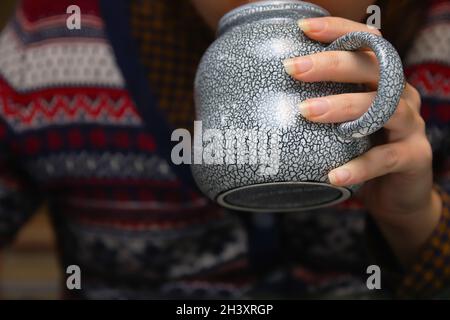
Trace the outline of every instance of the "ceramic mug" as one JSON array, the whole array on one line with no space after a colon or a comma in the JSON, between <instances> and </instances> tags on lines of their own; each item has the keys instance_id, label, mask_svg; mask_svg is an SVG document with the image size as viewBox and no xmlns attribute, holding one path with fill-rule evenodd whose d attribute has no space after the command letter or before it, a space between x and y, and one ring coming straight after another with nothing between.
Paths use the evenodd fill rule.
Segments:
<instances>
[{"instance_id":1,"label":"ceramic mug","mask_svg":"<svg viewBox=\"0 0 450 320\"><path fill-rule=\"evenodd\" d=\"M398 54L391 44L383 38L370 33L356 32L347 34L328 45L311 40L298 29L297 21L302 18L321 17L329 15L327 11L316 5L300 1L260 1L241 6L229 12L220 20L217 38L204 54L198 68L195 81L195 102L199 133L194 151L202 155L202 161L192 165L192 173L199 187L208 197L229 208L246 211L279 212L311 209L335 204L349 198L361 185L338 187L330 184L327 176L330 171L367 151L370 147L369 135L382 128L396 109L405 86L402 64ZM283 65L285 59L330 50L356 50L365 47L372 49L378 59L380 75L377 94L367 112L355 120L338 124L324 124L309 122L298 113L298 103L310 98L361 91L361 85L328 82L308 83L295 80L285 72Z\"/></svg>"}]
</instances>

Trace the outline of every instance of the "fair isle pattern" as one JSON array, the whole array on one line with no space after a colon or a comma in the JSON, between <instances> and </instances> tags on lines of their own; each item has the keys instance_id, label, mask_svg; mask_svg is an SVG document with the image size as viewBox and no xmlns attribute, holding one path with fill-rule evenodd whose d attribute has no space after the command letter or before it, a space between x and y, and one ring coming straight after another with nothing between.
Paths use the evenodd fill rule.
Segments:
<instances>
[{"instance_id":1,"label":"fair isle pattern","mask_svg":"<svg viewBox=\"0 0 450 320\"><path fill-rule=\"evenodd\" d=\"M34 42L29 44L24 43L11 24L0 35L0 61L1 75L19 92L24 92L32 90L53 87L90 85L101 83L106 87L121 88L124 84L121 74L116 65L109 45L102 39L70 39L63 41Z\"/></svg>"},{"instance_id":2,"label":"fair isle pattern","mask_svg":"<svg viewBox=\"0 0 450 320\"><path fill-rule=\"evenodd\" d=\"M226 297L232 295L237 296L233 289L233 283L225 281L214 286L211 282L203 280L203 289L194 291L195 285L187 286L177 282L185 277L203 273L214 273L218 265L222 267L227 266L233 267L242 255L246 252L244 231L237 225L221 225L226 220L201 220L194 225L175 227L170 227L165 231L159 227L151 227L141 224L128 231L125 225L98 225L91 222L75 221L69 220L69 231L77 237L73 247L78 262L88 274L85 284L85 294L87 298L103 298L108 297L100 294L99 290L113 290L119 287L118 295L123 298L131 298L140 291L141 285L131 285L137 281L141 284L146 281L151 281L155 283L153 287L141 286L146 290L136 297L161 297L165 295L172 297L177 295L186 296L207 296ZM118 277L123 281L109 283L91 278L94 274L101 274L101 278ZM217 250L211 251L205 245L205 241L211 241L220 245ZM108 260L108 268L94 262L100 258ZM208 287L215 287L216 293L208 291ZM97 255L101 245L102 257ZM121 287L121 283L127 283L127 287ZM233 241L223 241L225 239Z\"/></svg>"},{"instance_id":3,"label":"fair isle pattern","mask_svg":"<svg viewBox=\"0 0 450 320\"><path fill-rule=\"evenodd\" d=\"M450 90L450 85L449 70L443 70L439 66L439 64L432 63L428 63L426 67L423 65L424 61L423 60L422 64L417 64L409 68L408 73L410 74L409 81L417 89L422 93L430 97L437 99L444 100L448 98L448 93ZM449 31L450 34L450 28Z\"/></svg>"},{"instance_id":4,"label":"fair isle pattern","mask_svg":"<svg viewBox=\"0 0 450 320\"><path fill-rule=\"evenodd\" d=\"M89 283L86 287L86 299L99 299L103 300L108 299L114 300L133 299L142 299L142 297L148 297L149 299L180 298L187 296L193 297L194 296L202 299L214 297L221 297L227 299L240 299L247 296L251 289L251 284L243 282L237 283L231 283L224 281L206 281L202 279L189 280L167 281L159 286L156 290L149 290L148 288L124 284L114 286L96 283Z\"/></svg>"},{"instance_id":5,"label":"fair isle pattern","mask_svg":"<svg viewBox=\"0 0 450 320\"><path fill-rule=\"evenodd\" d=\"M417 263L412 266L403 280L398 290L398 296L405 298L420 298L438 295L439 292L444 290L450 286L450 199L449 195L438 188L438 190L443 200L443 213L438 227L433 233L428 241L428 245L422 251Z\"/></svg>"},{"instance_id":6,"label":"fair isle pattern","mask_svg":"<svg viewBox=\"0 0 450 320\"><path fill-rule=\"evenodd\" d=\"M28 104L24 105L19 102L12 99L4 100L0 100L0 109L5 116L6 114L6 120L15 131L20 132L42 128L55 123L59 125L79 123L102 124L108 124L134 126L142 126L142 121L138 114L131 100L127 97L121 96L116 99L105 93L98 93L92 97L85 94L63 95L58 93L54 94L50 94L46 97L41 95L34 98Z\"/></svg>"},{"instance_id":7,"label":"fair isle pattern","mask_svg":"<svg viewBox=\"0 0 450 320\"><path fill-rule=\"evenodd\" d=\"M79 178L93 177L98 178L120 178L139 179L150 178L153 180L175 181L176 177L169 166L166 160L157 155L151 156L143 154L136 154L112 153L108 152L98 153L90 153L82 151L78 153L65 153L52 155L47 157L43 157L30 161L29 166L30 170L35 174L36 179L44 181L53 178L62 178L66 177Z\"/></svg>"},{"instance_id":8,"label":"fair isle pattern","mask_svg":"<svg viewBox=\"0 0 450 320\"><path fill-rule=\"evenodd\" d=\"M65 24L65 15L46 23L30 23L20 10L16 17L0 34L0 77L10 85L10 90L6 84L3 90L10 91L1 96L0 107L5 115L5 119L13 129L20 132L37 129L56 123L60 125L72 123L115 124L141 126L142 122L130 98L126 95L111 94L108 90L122 89L124 81L115 61L111 48L104 38L100 22L88 17L87 21L94 20L91 27L96 27L98 31L87 37L83 33L61 42L61 32L52 32L56 29L61 30L61 24ZM91 95L81 94L77 90L71 95L69 90L64 93L53 91L57 88L78 87L87 87L99 84L105 88L105 92L93 91ZM29 95L28 103L24 105L24 98L14 99L19 96L15 92ZM34 91L48 89L47 96L44 91L38 95L33 95Z\"/></svg>"},{"instance_id":9,"label":"fair isle pattern","mask_svg":"<svg viewBox=\"0 0 450 320\"><path fill-rule=\"evenodd\" d=\"M45 42L63 38L82 38L86 40L92 39L97 41L105 38L103 31L103 22L99 17L83 12L83 28L79 29L75 29L68 33L66 24L67 16L61 15L60 12L55 16L48 19L44 18L39 20L29 21L20 8L19 8L15 17L11 22L21 41L26 45L38 42Z\"/></svg>"},{"instance_id":10,"label":"fair isle pattern","mask_svg":"<svg viewBox=\"0 0 450 320\"><path fill-rule=\"evenodd\" d=\"M439 21L435 21L420 33L418 35L414 42L414 44L408 53L406 61L408 65L412 65L426 61L446 64L450 64L450 49L448 45L450 42L450 24L446 23L439 23ZM450 15L450 8L449 13Z\"/></svg>"},{"instance_id":11,"label":"fair isle pattern","mask_svg":"<svg viewBox=\"0 0 450 320\"><path fill-rule=\"evenodd\" d=\"M450 3L443 2L436 5L433 10L435 14L428 17L425 27L419 32L406 58L406 63L409 67L408 81L418 89L424 97L445 100L449 98L450 86L450 73L449 68L442 68L441 66L450 66L450 24L447 17L450 16ZM446 108L444 106L439 108Z\"/></svg>"},{"instance_id":12,"label":"fair isle pattern","mask_svg":"<svg viewBox=\"0 0 450 320\"><path fill-rule=\"evenodd\" d=\"M235 260L246 253L245 234L237 221L212 219L199 221L186 225L171 227L166 230L155 225L139 224L132 229L127 230L126 224L97 224L80 219L73 220L69 219L69 230L76 238L73 251L77 261L94 272L107 273L115 273L119 275L131 277L138 275L139 278L157 280L172 280L185 276L190 276L214 269ZM105 270L103 265L94 263L98 258L98 252L95 248L102 245L102 254L108 261L109 270ZM205 241L217 243L216 250L211 250L205 245Z\"/></svg>"},{"instance_id":13,"label":"fair isle pattern","mask_svg":"<svg viewBox=\"0 0 450 320\"><path fill-rule=\"evenodd\" d=\"M114 288L129 280L135 284L129 289L139 293L138 287L143 286L146 295L160 295L163 284L176 283L181 277L185 281L207 274L213 277L245 268L247 247L246 234L240 220L225 212L194 191L182 187L166 159L162 157L152 129L145 124L137 107L126 89L124 80L105 32L97 1L85 0L39 0L22 0L16 15L0 35L0 191L0 213L0 245L6 245L43 200L48 200L59 236L63 266L76 263L82 267L85 279L80 297L91 297L96 294L88 288ZM79 4L83 13L81 30L68 30L65 25L67 17L66 9L69 4ZM219 297L233 291L234 277L218 282L214 289ZM199 292L172 287L166 293L196 296Z\"/></svg>"},{"instance_id":14,"label":"fair isle pattern","mask_svg":"<svg viewBox=\"0 0 450 320\"><path fill-rule=\"evenodd\" d=\"M425 63L423 61L440 63L448 66L450 63L450 46L448 45L450 42L450 25L449 21L450 13L450 2L443 0L431 0L433 3L429 12L424 26L417 36L406 58L406 62L408 65L412 65L420 63Z\"/></svg>"}]
</instances>

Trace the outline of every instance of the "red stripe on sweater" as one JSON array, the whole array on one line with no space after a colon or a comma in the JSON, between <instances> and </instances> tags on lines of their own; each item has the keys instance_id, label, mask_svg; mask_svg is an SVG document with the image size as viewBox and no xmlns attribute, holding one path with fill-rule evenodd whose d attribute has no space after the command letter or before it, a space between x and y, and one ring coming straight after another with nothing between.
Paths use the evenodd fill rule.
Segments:
<instances>
[{"instance_id":1,"label":"red stripe on sweater","mask_svg":"<svg viewBox=\"0 0 450 320\"><path fill-rule=\"evenodd\" d=\"M62 15L67 15L66 11L68 7L72 5L76 5L80 7L81 14L87 14L96 16L100 17L100 13L99 2L96 0L38 0L40 1L32 0L22 0L21 6L23 13L27 20L32 22L39 21L43 20L47 18Z\"/></svg>"},{"instance_id":2,"label":"red stripe on sweater","mask_svg":"<svg viewBox=\"0 0 450 320\"><path fill-rule=\"evenodd\" d=\"M450 103L445 102L438 104L432 104L425 99L423 102L421 109L421 115L426 121L431 120L436 123L441 124L448 124L450 121Z\"/></svg>"},{"instance_id":3,"label":"red stripe on sweater","mask_svg":"<svg viewBox=\"0 0 450 320\"><path fill-rule=\"evenodd\" d=\"M29 92L30 93L20 93L14 90L5 80L0 78L0 93L3 98L3 108L2 113L5 118L13 118L19 121L26 126L31 124L37 115L45 117L49 121L56 121L62 114L69 119L76 119L81 111L95 119L102 116L106 113L112 119L119 121L124 117L133 117L137 124L142 121L137 109L127 91L120 89L114 89L93 87L73 88L55 88Z\"/></svg>"},{"instance_id":4,"label":"red stripe on sweater","mask_svg":"<svg viewBox=\"0 0 450 320\"><path fill-rule=\"evenodd\" d=\"M429 94L434 96L438 96L450 99L450 67L442 64L436 63L424 63L406 68L405 74L409 82L420 91L424 94Z\"/></svg>"}]
</instances>

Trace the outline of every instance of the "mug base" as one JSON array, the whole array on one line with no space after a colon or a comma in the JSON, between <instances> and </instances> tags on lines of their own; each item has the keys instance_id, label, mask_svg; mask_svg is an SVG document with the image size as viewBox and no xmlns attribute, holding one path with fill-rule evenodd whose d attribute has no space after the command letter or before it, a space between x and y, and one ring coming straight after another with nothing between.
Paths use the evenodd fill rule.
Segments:
<instances>
[{"instance_id":1,"label":"mug base","mask_svg":"<svg viewBox=\"0 0 450 320\"><path fill-rule=\"evenodd\" d=\"M234 210L254 212L291 212L309 210L333 205L348 199L352 193L350 189L343 187L334 186L330 184L318 182L270 182L245 186L232 189L222 193L217 196L216 201L222 206Z\"/></svg>"}]
</instances>

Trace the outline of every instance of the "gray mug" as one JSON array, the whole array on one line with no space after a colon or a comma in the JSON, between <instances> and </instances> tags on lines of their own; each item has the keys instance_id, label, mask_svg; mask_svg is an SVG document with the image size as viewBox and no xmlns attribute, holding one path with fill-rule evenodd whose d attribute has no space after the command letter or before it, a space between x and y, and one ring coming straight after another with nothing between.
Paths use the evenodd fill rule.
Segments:
<instances>
[{"instance_id":1,"label":"gray mug","mask_svg":"<svg viewBox=\"0 0 450 320\"><path fill-rule=\"evenodd\" d=\"M220 20L217 38L204 54L198 68L195 81L195 99L197 120L194 151L198 160L191 167L194 178L202 192L223 206L238 210L258 212L281 212L306 210L336 204L350 197L360 186L337 187L329 183L328 173L368 150L370 146L369 135L382 128L395 111L404 88L404 78L402 64L397 52L390 43L381 37L365 32L350 33L327 45L309 39L298 29L297 20L304 18L328 16L327 11L318 6L300 1L261 1L244 5L229 12ZM360 91L361 85L327 82L307 83L294 80L285 71L282 63L285 59L330 50L356 50L366 46L373 50L379 62L380 77L376 97L366 113L356 120L338 124L322 124L310 122L298 113L298 103L310 98Z\"/></svg>"}]
</instances>

